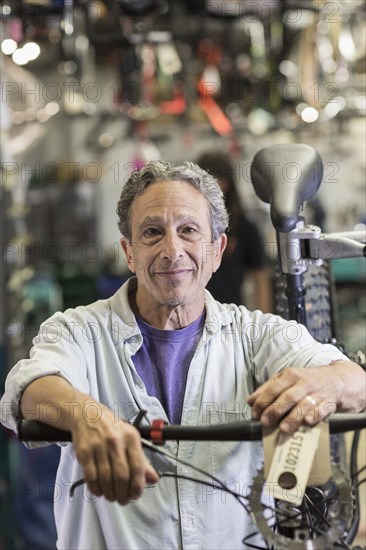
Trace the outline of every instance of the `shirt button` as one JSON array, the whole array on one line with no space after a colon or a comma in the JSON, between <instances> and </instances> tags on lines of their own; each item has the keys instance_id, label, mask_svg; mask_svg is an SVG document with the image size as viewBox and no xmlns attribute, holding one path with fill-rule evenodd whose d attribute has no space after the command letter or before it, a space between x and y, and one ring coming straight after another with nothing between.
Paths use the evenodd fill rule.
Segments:
<instances>
[{"instance_id":1,"label":"shirt button","mask_svg":"<svg viewBox=\"0 0 366 550\"><path fill-rule=\"evenodd\" d=\"M192 528L194 526L194 522L192 518L187 518L184 522L184 527L187 528Z\"/></svg>"}]
</instances>

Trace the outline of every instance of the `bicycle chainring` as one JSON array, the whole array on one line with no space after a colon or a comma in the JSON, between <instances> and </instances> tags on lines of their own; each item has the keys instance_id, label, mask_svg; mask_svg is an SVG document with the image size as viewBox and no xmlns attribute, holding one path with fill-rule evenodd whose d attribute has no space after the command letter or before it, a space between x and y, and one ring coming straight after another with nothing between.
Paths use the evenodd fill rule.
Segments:
<instances>
[{"instance_id":1,"label":"bicycle chainring","mask_svg":"<svg viewBox=\"0 0 366 550\"><path fill-rule=\"evenodd\" d=\"M344 541L344 537L351 523L353 508L353 498L351 485L342 472L337 466L332 465L332 478L329 484L337 493L335 498L327 502L322 488L313 487L307 488L307 493L313 491L313 495L322 493L324 497L324 502L318 500L314 505L316 509L304 511L303 507L296 507L284 501L277 500L269 506L262 501L258 488L262 488L265 482L262 468L257 474L250 488L248 499L252 519L258 530L269 545L273 545L274 550L331 550L342 547L346 549L350 548ZM314 530L314 523L323 524ZM278 529L278 524L282 524L282 533Z\"/></svg>"}]
</instances>

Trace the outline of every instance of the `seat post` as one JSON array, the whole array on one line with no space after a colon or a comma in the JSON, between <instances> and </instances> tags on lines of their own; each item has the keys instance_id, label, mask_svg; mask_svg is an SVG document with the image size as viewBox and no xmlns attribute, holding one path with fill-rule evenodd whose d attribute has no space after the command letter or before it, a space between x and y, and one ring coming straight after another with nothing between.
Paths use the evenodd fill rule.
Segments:
<instances>
[{"instance_id":1,"label":"seat post","mask_svg":"<svg viewBox=\"0 0 366 550\"><path fill-rule=\"evenodd\" d=\"M303 273L299 274L286 274L286 284L287 282L286 294L288 299L289 313L290 319L307 326L305 302L306 289L303 282Z\"/></svg>"}]
</instances>

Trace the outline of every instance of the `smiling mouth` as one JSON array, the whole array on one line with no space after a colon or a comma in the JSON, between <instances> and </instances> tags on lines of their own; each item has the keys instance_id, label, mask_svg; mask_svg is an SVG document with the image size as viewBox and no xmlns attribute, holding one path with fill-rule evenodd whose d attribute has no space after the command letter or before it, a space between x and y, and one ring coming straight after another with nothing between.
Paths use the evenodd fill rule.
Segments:
<instances>
[{"instance_id":1,"label":"smiling mouth","mask_svg":"<svg viewBox=\"0 0 366 550\"><path fill-rule=\"evenodd\" d=\"M174 280L178 281L183 279L186 275L191 274L194 270L190 267L183 267L177 268L178 267L171 269L167 269L156 271L155 272L155 276L158 276L168 280Z\"/></svg>"},{"instance_id":2,"label":"smiling mouth","mask_svg":"<svg viewBox=\"0 0 366 550\"><path fill-rule=\"evenodd\" d=\"M176 276L188 273L192 271L191 269L179 269L177 270L158 271L154 273L157 275L166 276Z\"/></svg>"}]
</instances>

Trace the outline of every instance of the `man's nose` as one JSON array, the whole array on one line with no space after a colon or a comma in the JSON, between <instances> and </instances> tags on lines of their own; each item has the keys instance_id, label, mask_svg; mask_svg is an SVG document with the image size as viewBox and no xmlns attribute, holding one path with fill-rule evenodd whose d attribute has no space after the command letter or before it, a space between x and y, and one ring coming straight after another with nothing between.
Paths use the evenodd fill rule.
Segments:
<instances>
[{"instance_id":1,"label":"man's nose","mask_svg":"<svg viewBox=\"0 0 366 550\"><path fill-rule=\"evenodd\" d=\"M165 235L162 244L161 258L167 259L172 262L172 263L176 261L184 255L182 244L183 244L178 234L174 231L168 231Z\"/></svg>"}]
</instances>

